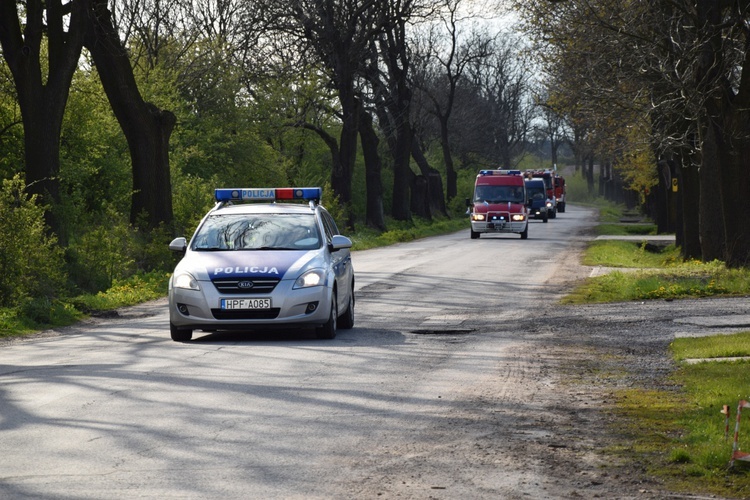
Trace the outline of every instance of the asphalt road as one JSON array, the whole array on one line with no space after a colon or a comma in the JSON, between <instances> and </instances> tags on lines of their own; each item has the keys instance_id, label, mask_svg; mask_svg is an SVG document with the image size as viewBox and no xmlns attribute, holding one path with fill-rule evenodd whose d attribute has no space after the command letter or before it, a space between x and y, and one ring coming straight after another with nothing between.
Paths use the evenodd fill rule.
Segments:
<instances>
[{"instance_id":1,"label":"asphalt road","mask_svg":"<svg viewBox=\"0 0 750 500\"><path fill-rule=\"evenodd\" d=\"M573 207L550 222L532 221L527 241L516 235L485 236L472 241L467 232L353 253L356 287L355 328L329 341L317 340L310 331L206 334L197 331L189 344L170 341L166 305L163 300L120 311L119 317L95 320L0 346L0 498L68 499L95 498L436 498L536 497L547 485L543 469L517 460L519 449L504 449L507 440L487 436L514 425L516 404L531 401L550 375L517 357L518 332L505 326L534 314L536 304L553 302L563 290L549 283L564 264L563 256L580 247L582 231L594 224L591 211Z\"/></svg>"}]
</instances>

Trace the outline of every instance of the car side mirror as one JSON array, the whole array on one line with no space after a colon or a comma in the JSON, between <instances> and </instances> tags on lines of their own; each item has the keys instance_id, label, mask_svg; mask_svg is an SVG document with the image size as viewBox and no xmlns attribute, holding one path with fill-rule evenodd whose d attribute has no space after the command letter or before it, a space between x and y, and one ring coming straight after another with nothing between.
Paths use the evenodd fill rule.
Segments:
<instances>
[{"instance_id":1,"label":"car side mirror","mask_svg":"<svg viewBox=\"0 0 750 500\"><path fill-rule=\"evenodd\" d=\"M329 245L330 251L336 251L345 248L352 248L352 242L349 238L342 235L334 235Z\"/></svg>"},{"instance_id":2,"label":"car side mirror","mask_svg":"<svg viewBox=\"0 0 750 500\"><path fill-rule=\"evenodd\" d=\"M176 252L184 253L187 248L187 241L185 237L178 237L171 241L169 245L169 250Z\"/></svg>"}]
</instances>

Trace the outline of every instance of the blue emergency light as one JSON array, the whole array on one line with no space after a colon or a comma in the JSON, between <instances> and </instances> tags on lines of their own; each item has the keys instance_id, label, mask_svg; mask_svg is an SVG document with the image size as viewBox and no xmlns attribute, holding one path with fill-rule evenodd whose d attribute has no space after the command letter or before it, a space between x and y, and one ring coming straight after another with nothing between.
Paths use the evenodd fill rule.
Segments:
<instances>
[{"instance_id":1,"label":"blue emergency light","mask_svg":"<svg viewBox=\"0 0 750 500\"><path fill-rule=\"evenodd\" d=\"M270 201L293 200L315 201L319 202L322 196L322 189L319 187L307 187L303 188L246 188L242 189L226 188L221 188L215 189L215 197L218 202L241 201Z\"/></svg>"},{"instance_id":2,"label":"blue emergency light","mask_svg":"<svg viewBox=\"0 0 750 500\"><path fill-rule=\"evenodd\" d=\"M521 170L479 170L479 176L494 175L521 175Z\"/></svg>"}]
</instances>

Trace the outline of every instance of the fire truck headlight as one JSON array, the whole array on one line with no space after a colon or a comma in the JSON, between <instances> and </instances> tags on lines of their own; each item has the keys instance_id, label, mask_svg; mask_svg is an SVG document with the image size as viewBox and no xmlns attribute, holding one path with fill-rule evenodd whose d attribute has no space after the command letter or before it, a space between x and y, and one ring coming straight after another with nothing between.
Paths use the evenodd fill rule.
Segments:
<instances>
[{"instance_id":1,"label":"fire truck headlight","mask_svg":"<svg viewBox=\"0 0 750 500\"><path fill-rule=\"evenodd\" d=\"M477 221L484 221L485 219L485 215L483 214L478 214L474 213L476 214L472 214L471 219Z\"/></svg>"},{"instance_id":2,"label":"fire truck headlight","mask_svg":"<svg viewBox=\"0 0 750 500\"><path fill-rule=\"evenodd\" d=\"M513 214L512 216L512 220L515 221L524 221L526 217L524 214Z\"/></svg>"}]
</instances>

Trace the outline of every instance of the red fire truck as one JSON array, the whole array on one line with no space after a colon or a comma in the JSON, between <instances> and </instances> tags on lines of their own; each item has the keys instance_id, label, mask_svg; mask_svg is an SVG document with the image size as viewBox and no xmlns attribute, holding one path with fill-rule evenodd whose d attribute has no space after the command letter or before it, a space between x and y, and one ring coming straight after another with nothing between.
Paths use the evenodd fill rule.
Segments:
<instances>
[{"instance_id":1,"label":"red fire truck","mask_svg":"<svg viewBox=\"0 0 750 500\"><path fill-rule=\"evenodd\" d=\"M565 184L565 179L556 172L553 175L553 182L555 201L556 199L557 211L560 213L564 213L566 208L565 193L566 195Z\"/></svg>"},{"instance_id":2,"label":"red fire truck","mask_svg":"<svg viewBox=\"0 0 750 500\"><path fill-rule=\"evenodd\" d=\"M471 239L478 239L482 233L518 233L523 240L528 238L528 213L524 178L520 170L481 170L476 178L473 199L467 199L468 212L471 220Z\"/></svg>"}]
</instances>

